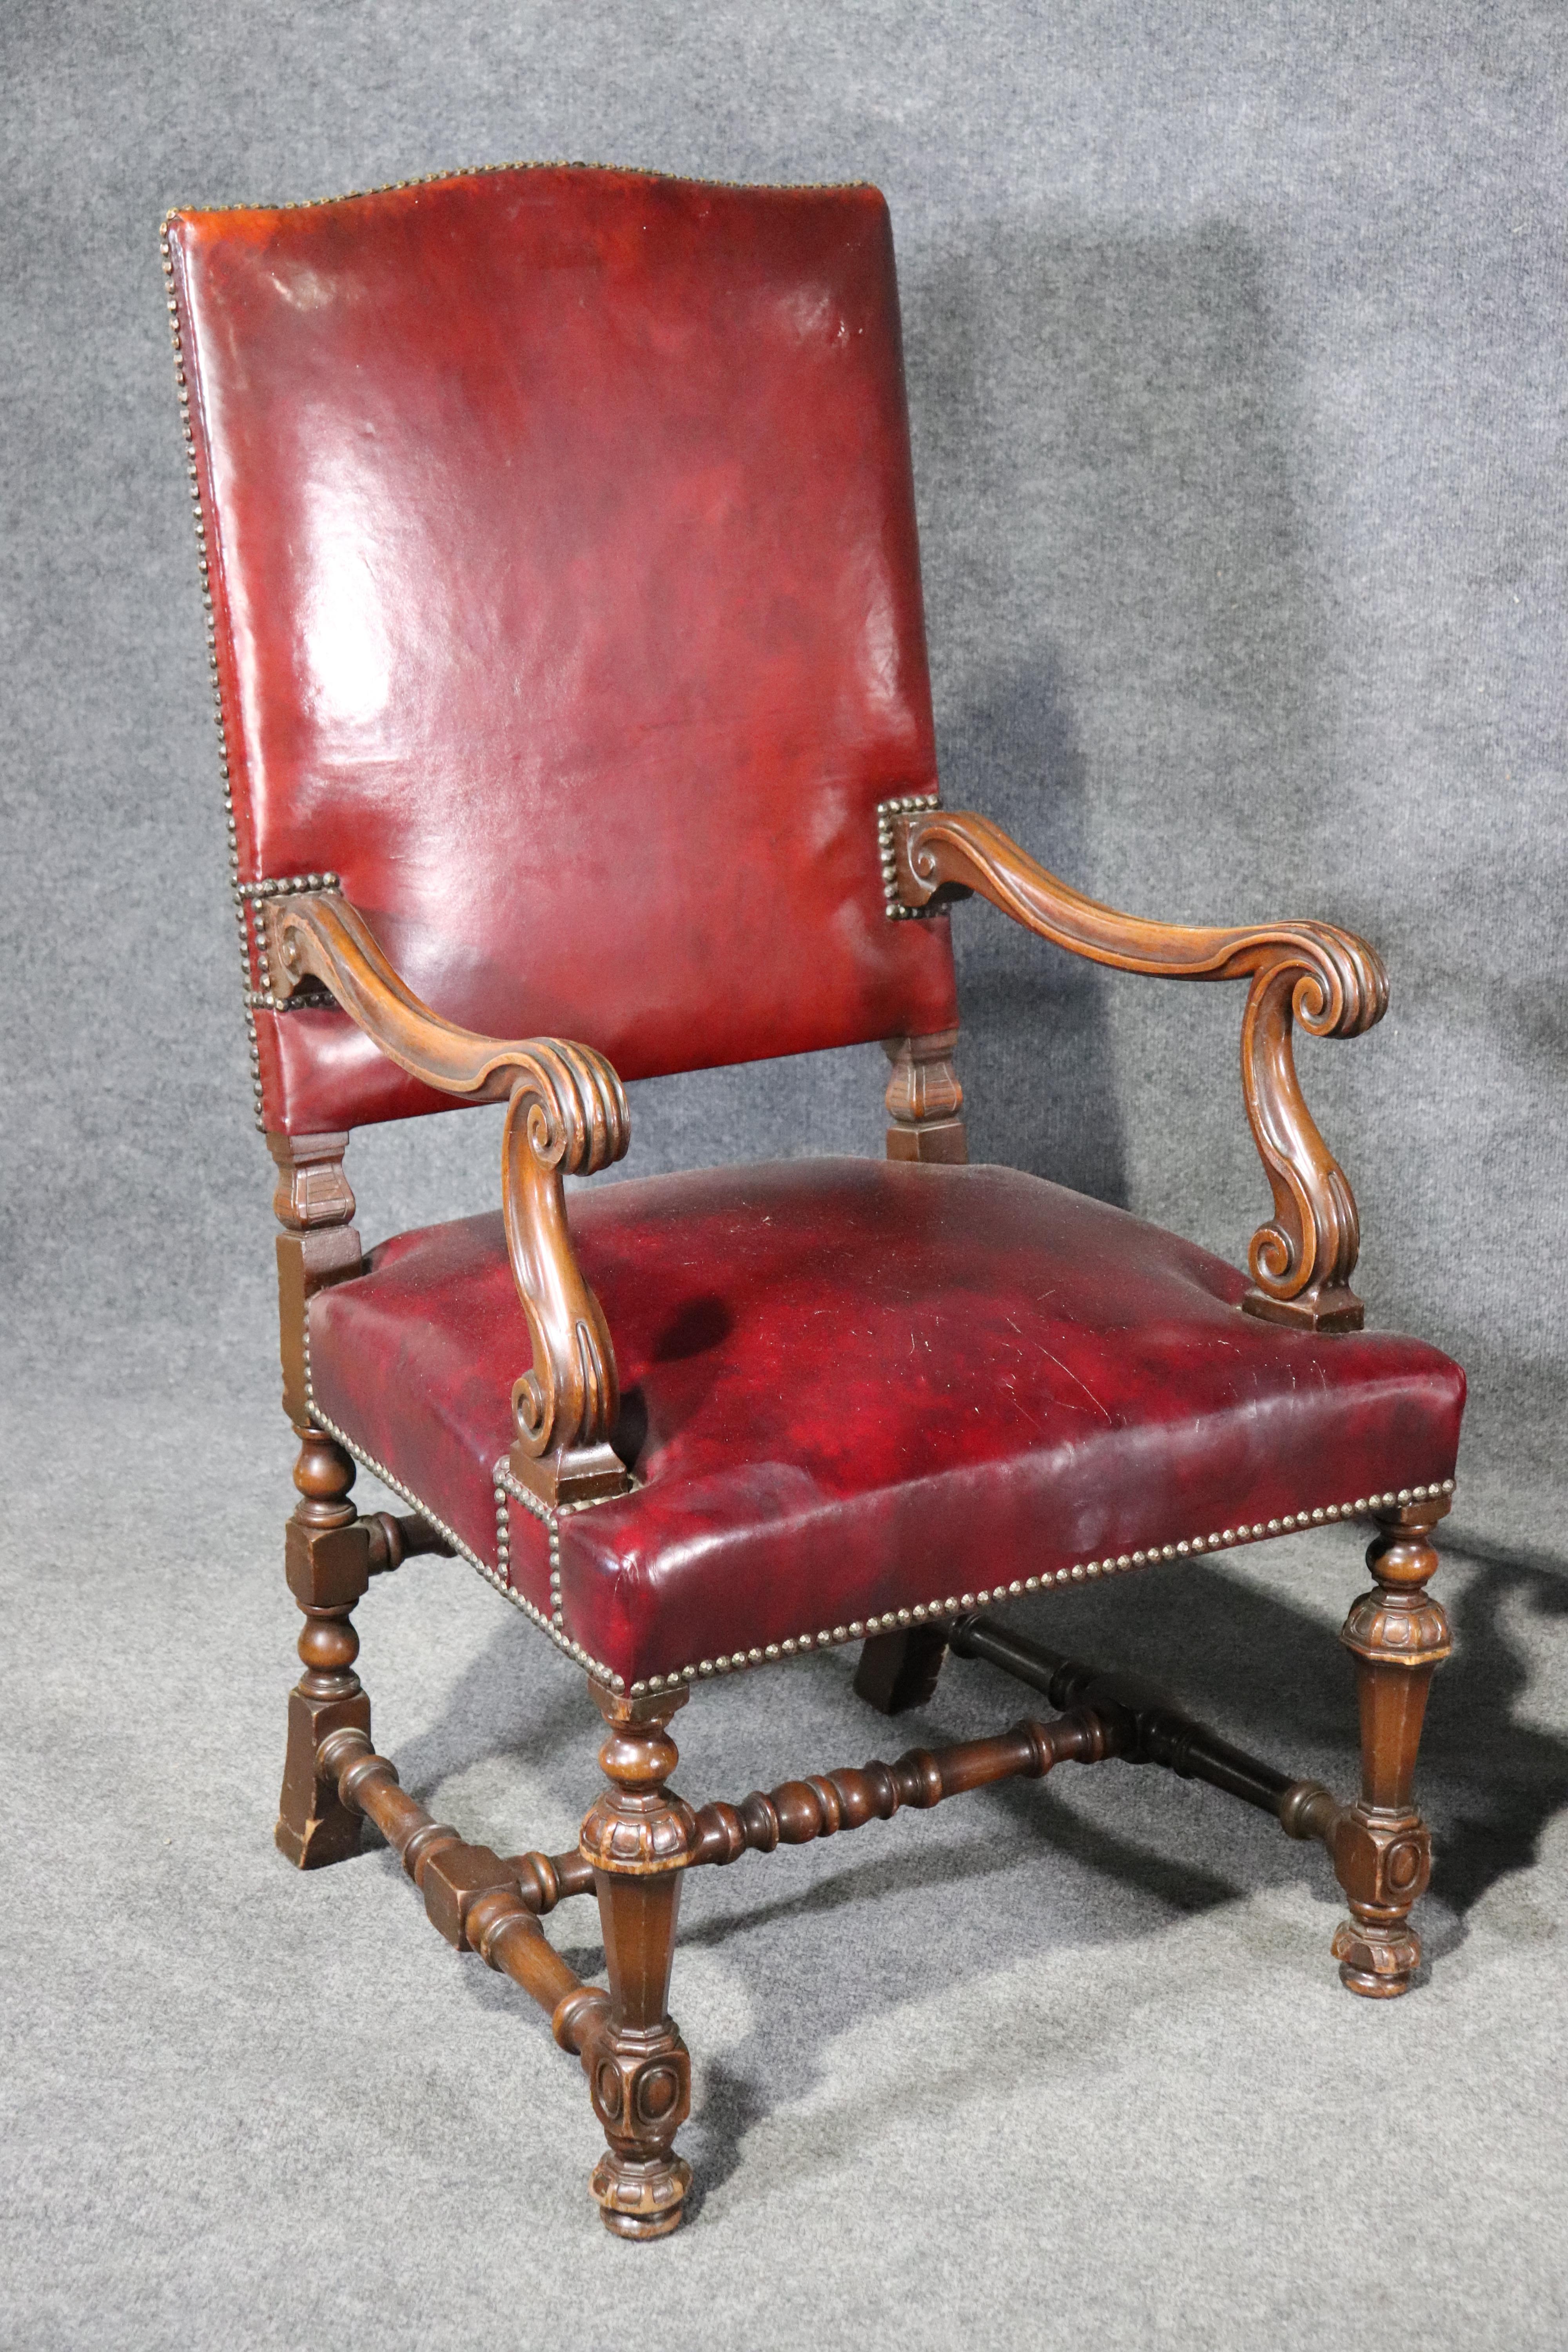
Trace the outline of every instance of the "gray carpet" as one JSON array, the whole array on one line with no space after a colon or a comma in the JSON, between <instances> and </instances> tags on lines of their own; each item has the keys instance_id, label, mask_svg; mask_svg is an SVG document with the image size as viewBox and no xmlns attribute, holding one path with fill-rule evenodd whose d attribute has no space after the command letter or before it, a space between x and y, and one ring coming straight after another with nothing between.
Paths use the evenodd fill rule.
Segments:
<instances>
[{"instance_id":1,"label":"gray carpet","mask_svg":"<svg viewBox=\"0 0 1568 2352\"><path fill-rule=\"evenodd\" d=\"M29 1465L5 1607L22 1675L7 1697L4 1763L12 1857L0 1951L7 2027L0 2340L12 2347L398 2346L1026 2347L1560 2347L1568 2336L1563 1928L1568 1910L1567 1583L1525 1557L1450 1556L1458 1654L1436 1683L1422 1784L1438 1835L1437 1891L1422 1906L1430 1979L1399 2004L1363 2004L1342 1992L1327 1947L1339 1911L1326 1860L1212 1791L1119 1766L1058 1774L692 1879L672 1998L694 2056L693 2223L659 2249L608 2241L585 2186L600 2142L582 2078L523 1995L441 1942L384 1848L323 1874L291 1874L269 1843L294 1615L275 1567L283 1458L268 1382L227 1380L227 1397L16 1422L12 1459ZM593 1717L575 1672L463 1565L421 1561L377 1585L359 1613L379 1738L423 1801L499 1850L568 1844L595 1780ZM1333 1636L1361 1572L1354 1538L1334 1530L1026 1612L1042 1638L1156 1670L1236 1738L1348 1790L1355 1770L1349 1664ZM931 1709L891 1727L855 1702L843 1653L699 1691L677 1721L683 1787L695 1800L1016 1720L1022 1695L986 1667L951 1661ZM580 1969L596 1967L592 1909L563 1906L549 1927Z\"/></svg>"},{"instance_id":2,"label":"gray carpet","mask_svg":"<svg viewBox=\"0 0 1568 2352\"><path fill-rule=\"evenodd\" d=\"M5 1297L0 2338L8 2346L1557 2347L1564 2342L1563 1409L1568 1399L1563 389L1568 22L1558 5L16 0L0 15L0 1258ZM1303 1068L1362 1202L1373 1320L1449 1348L1473 1376L1447 1590L1458 1654L1436 1684L1423 1787L1440 1837L1427 1982L1385 2008L1353 2002L1326 1956L1336 1915L1325 1864L1219 1798L1116 1767L704 1874L689 1894L674 1999L697 2064L695 2225L661 2250L610 2242L585 2194L596 2138L583 2084L520 1996L437 1939L384 1852L301 1880L269 1844L294 1621L278 1570L287 1441L269 1354L269 1167L250 1128L195 569L155 224L174 202L292 198L481 160L580 155L731 178L873 178L888 190L899 250L938 723L946 794L994 814L1080 887L1187 920L1319 912L1354 924L1386 951L1393 1009L1375 1034L1310 1049ZM1037 950L979 908L958 925L967 1016L963 1066L976 1149L1121 1202L1235 1256L1264 1205L1235 1074L1234 991L1158 989ZM410 1786L474 1834L506 1847L568 1839L593 1785L591 1717L570 1668L457 1565L418 1562L361 1612L379 1734ZM1348 1670L1332 1636L1361 1570L1342 1531L1039 1607L1033 1622L1065 1647L1137 1660L1237 1738L1348 1787L1353 1769ZM878 1150L879 1055L730 1072L635 1090L632 1171L784 1150ZM704 1691L679 1724L695 1800L889 1750L840 1654ZM494 1203L493 1115L355 1140L366 1237ZM1017 1696L977 1666L955 1667L910 1737L990 1727Z\"/></svg>"}]
</instances>

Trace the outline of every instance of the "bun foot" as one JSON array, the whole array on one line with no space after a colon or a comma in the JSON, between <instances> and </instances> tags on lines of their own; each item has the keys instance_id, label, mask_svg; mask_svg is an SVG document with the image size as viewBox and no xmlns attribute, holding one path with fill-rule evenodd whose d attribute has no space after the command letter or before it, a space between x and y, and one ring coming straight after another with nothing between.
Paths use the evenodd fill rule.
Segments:
<instances>
[{"instance_id":1,"label":"bun foot","mask_svg":"<svg viewBox=\"0 0 1568 2352\"><path fill-rule=\"evenodd\" d=\"M1339 1960L1341 1980L1350 1991L1367 1999L1392 1999L1407 1992L1421 1959L1420 1937L1406 1925L1382 1931L1353 1919L1345 1919L1336 1930L1331 1946L1332 1956Z\"/></svg>"},{"instance_id":2,"label":"bun foot","mask_svg":"<svg viewBox=\"0 0 1568 2352\"><path fill-rule=\"evenodd\" d=\"M592 2177L592 2190L600 2206L603 2223L613 2233L633 2240L654 2239L671 2233L683 2220L685 2198L693 2179L690 2167L683 2158L671 2155L647 2159L626 2158L611 2150L601 2158Z\"/></svg>"}]
</instances>

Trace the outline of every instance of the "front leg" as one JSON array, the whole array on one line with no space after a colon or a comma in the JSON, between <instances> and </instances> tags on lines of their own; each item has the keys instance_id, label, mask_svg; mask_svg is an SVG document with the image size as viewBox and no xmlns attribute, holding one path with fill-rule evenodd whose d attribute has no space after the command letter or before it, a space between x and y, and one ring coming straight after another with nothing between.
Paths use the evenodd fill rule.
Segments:
<instances>
[{"instance_id":1,"label":"front leg","mask_svg":"<svg viewBox=\"0 0 1568 2352\"><path fill-rule=\"evenodd\" d=\"M667 2008L682 1872L693 1857L697 1827L690 1809L665 1785L679 1759L667 1722L688 1695L683 1690L633 1701L593 1684L593 1694L610 1727L599 1761L611 1784L582 1824L581 1853L594 1866L610 1988L609 2012L584 2043L582 2054L595 2108L609 2145L591 2182L606 2229L633 2240L659 2237L679 2227L692 2172L671 2145L690 2105L689 2059Z\"/></svg>"},{"instance_id":2,"label":"front leg","mask_svg":"<svg viewBox=\"0 0 1568 2352\"><path fill-rule=\"evenodd\" d=\"M1361 1597L1352 1609L1341 1637L1355 1656L1361 1718L1362 1780L1360 1799L1340 1817L1332 1841L1334 1866L1352 1914L1337 1930L1332 1947L1345 1987L1364 1998L1391 1998L1407 1991L1421 1957L1420 1940L1407 1918L1430 1877L1430 1832L1412 1801L1414 1775L1430 1677L1452 1647L1443 1604L1424 1591L1439 1562L1430 1533L1449 1505L1436 1499L1377 1514L1382 1530L1366 1556L1377 1587Z\"/></svg>"}]
</instances>

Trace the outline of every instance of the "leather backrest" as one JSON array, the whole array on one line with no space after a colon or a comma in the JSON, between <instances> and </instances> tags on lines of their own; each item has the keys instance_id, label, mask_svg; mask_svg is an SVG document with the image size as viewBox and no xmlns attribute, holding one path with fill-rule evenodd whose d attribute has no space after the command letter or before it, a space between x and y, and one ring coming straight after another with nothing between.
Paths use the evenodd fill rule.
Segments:
<instances>
[{"instance_id":1,"label":"leather backrest","mask_svg":"<svg viewBox=\"0 0 1568 2352\"><path fill-rule=\"evenodd\" d=\"M956 1018L947 921L889 920L879 865L877 803L936 785L890 222L874 189L740 189L582 166L484 171L298 208L176 212L166 226L207 563L240 885L334 873L413 986L442 1014L488 1034L569 1036L601 1048L626 1079L943 1027ZM389 1065L335 1008L256 1013L264 1124L298 1134L449 1107Z\"/></svg>"}]
</instances>

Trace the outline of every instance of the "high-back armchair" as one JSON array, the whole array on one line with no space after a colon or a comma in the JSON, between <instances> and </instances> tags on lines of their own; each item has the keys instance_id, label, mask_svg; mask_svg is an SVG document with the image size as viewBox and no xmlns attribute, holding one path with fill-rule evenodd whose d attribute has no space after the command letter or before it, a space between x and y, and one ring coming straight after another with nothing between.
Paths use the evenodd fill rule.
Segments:
<instances>
[{"instance_id":1,"label":"high-back armchair","mask_svg":"<svg viewBox=\"0 0 1568 2352\"><path fill-rule=\"evenodd\" d=\"M309 206L174 213L163 239L216 694L256 1109L276 1164L284 1405L300 1440L287 1574L304 1617L277 1841L301 1868L341 1860L375 1822L451 1942L517 1979L582 2060L608 2145L593 2181L607 2225L628 2237L672 2229L691 2176L673 2143L689 2102L689 2063L667 2000L684 1875L1066 1762L1151 1761L1210 1782L1328 1848L1350 1906L1333 1947L1352 1991L1403 1992L1420 1957L1408 1916L1429 1866L1411 1786L1427 1681L1448 1647L1431 1537L1451 1495L1464 1378L1431 1348L1362 1328L1354 1201L1297 1087L1291 1027L1350 1037L1381 1016L1386 983L1370 947L1320 921L1179 929L1113 912L1057 880L982 814L942 808L935 762L889 218L873 188L755 189L557 165L455 175ZM966 1166L948 908L971 893L1057 945L1127 971L1242 983L1242 1097L1274 1201L1242 1271L1121 1213L1005 1168ZM1373 1521L1373 1582L1345 1626L1360 1684L1363 1784L1352 1802L1231 1748L1165 1701L1078 1665L997 1619L1015 1597L1138 1573L1350 1517ZM603 1788L573 1853L498 1855L429 1818L373 1748L351 1614L372 1578L415 1551L460 1554L580 1668L605 1724ZM856 1690L887 1714L932 1698L946 1652L991 1661L1046 1702L1011 1731L693 1808L673 1790L672 1717L698 1684L860 1643ZM719 1168L565 1192L626 1151L626 1079L879 1040L889 1052L887 1158ZM343 1155L354 1127L480 1102L505 1103L500 1212L361 1249ZM581 1983L542 1933L540 1914L592 1893L602 1916L609 1988ZM406 1499L406 1515L355 1511L356 1462Z\"/></svg>"}]
</instances>

